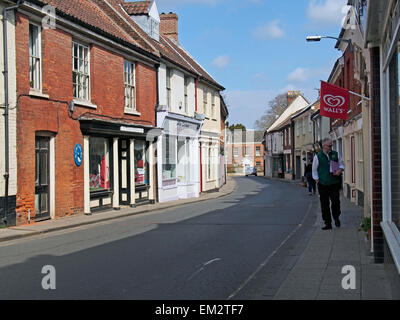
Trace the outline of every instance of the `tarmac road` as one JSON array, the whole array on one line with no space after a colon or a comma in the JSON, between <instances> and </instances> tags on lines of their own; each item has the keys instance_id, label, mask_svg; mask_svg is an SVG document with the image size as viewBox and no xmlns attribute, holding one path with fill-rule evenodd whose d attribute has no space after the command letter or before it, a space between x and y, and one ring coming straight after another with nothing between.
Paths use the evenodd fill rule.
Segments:
<instances>
[{"instance_id":1,"label":"tarmac road","mask_svg":"<svg viewBox=\"0 0 400 320\"><path fill-rule=\"evenodd\" d=\"M241 177L236 179L238 186L235 192L225 197L169 209L33 237L16 240L0 244L0 299L123 299L146 300L214 300L237 299L271 299L306 246L315 226L318 202L316 196L309 196L305 189L294 184L267 180L262 177ZM42 279L47 276L41 269L48 265L55 267L55 290L42 289Z\"/></svg>"}]
</instances>

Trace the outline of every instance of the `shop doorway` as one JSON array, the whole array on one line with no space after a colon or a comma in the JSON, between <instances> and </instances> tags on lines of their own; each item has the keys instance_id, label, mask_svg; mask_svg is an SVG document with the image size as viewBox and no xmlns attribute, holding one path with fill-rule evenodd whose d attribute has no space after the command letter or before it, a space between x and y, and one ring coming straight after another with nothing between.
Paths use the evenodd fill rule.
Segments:
<instances>
[{"instance_id":1,"label":"shop doorway","mask_svg":"<svg viewBox=\"0 0 400 320\"><path fill-rule=\"evenodd\" d=\"M119 141L119 179L120 183L119 188L119 194L120 198L119 200L121 205L130 205L131 201L130 196L131 198L131 190L130 185L131 187L130 174L131 170L130 165L130 159L129 140L121 139Z\"/></svg>"},{"instance_id":2,"label":"shop doorway","mask_svg":"<svg viewBox=\"0 0 400 320\"><path fill-rule=\"evenodd\" d=\"M49 162L50 164L49 157L50 137L36 137L35 142L35 221L40 221L50 219L50 213L49 180Z\"/></svg>"}]
</instances>

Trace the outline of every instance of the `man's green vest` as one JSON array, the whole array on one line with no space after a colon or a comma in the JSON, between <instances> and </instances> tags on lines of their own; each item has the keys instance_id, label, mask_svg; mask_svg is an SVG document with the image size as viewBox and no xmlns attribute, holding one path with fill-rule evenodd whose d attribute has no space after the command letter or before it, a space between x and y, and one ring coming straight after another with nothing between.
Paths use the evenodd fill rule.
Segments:
<instances>
[{"instance_id":1,"label":"man's green vest","mask_svg":"<svg viewBox=\"0 0 400 320\"><path fill-rule=\"evenodd\" d=\"M334 176L334 175L330 173L330 160L338 162L339 161L338 154L336 151L331 151L329 154L329 161L327 157L322 151L317 155L318 157L319 164L318 169L319 183L323 185L329 185L340 184L341 180L340 176Z\"/></svg>"}]
</instances>

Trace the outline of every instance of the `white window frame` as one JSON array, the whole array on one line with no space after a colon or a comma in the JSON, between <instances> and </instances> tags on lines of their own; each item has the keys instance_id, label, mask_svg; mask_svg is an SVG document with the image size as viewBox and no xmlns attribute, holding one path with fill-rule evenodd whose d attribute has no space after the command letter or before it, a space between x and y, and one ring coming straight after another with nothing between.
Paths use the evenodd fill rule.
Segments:
<instances>
[{"instance_id":1,"label":"white window frame","mask_svg":"<svg viewBox=\"0 0 400 320\"><path fill-rule=\"evenodd\" d=\"M305 127L305 119L306 118L302 117L302 133L304 136L306 132Z\"/></svg>"},{"instance_id":2,"label":"white window frame","mask_svg":"<svg viewBox=\"0 0 400 320\"><path fill-rule=\"evenodd\" d=\"M295 125L296 127L296 136L298 137L300 134L300 121L298 121L300 120L296 121Z\"/></svg>"},{"instance_id":3,"label":"white window frame","mask_svg":"<svg viewBox=\"0 0 400 320\"><path fill-rule=\"evenodd\" d=\"M357 136L356 144L357 152L357 167L356 178L357 188L361 191L363 191L364 183L364 169L363 148L363 137L362 133L358 133Z\"/></svg>"},{"instance_id":4,"label":"white window frame","mask_svg":"<svg viewBox=\"0 0 400 320\"><path fill-rule=\"evenodd\" d=\"M190 78L189 77L185 75L184 78L184 112L187 116L188 114L188 87L190 82Z\"/></svg>"},{"instance_id":5,"label":"white window frame","mask_svg":"<svg viewBox=\"0 0 400 320\"><path fill-rule=\"evenodd\" d=\"M233 150L234 157L238 157L239 155L239 148L238 147L234 147Z\"/></svg>"},{"instance_id":6,"label":"white window frame","mask_svg":"<svg viewBox=\"0 0 400 320\"><path fill-rule=\"evenodd\" d=\"M166 82L167 100L168 110L170 110L172 109L171 105L172 101L171 86L172 69L168 67L166 69Z\"/></svg>"},{"instance_id":7,"label":"white window frame","mask_svg":"<svg viewBox=\"0 0 400 320\"><path fill-rule=\"evenodd\" d=\"M207 87L204 86L203 89L203 107L204 113L207 118L209 118L208 101L208 91Z\"/></svg>"},{"instance_id":8,"label":"white window frame","mask_svg":"<svg viewBox=\"0 0 400 320\"><path fill-rule=\"evenodd\" d=\"M41 26L37 24L30 21L29 24L29 55L30 77L30 88L33 90L41 92L42 90L42 62L41 41ZM32 56L31 53L31 47L30 28L32 27L37 28L37 39L36 43L37 47L37 56ZM34 77L34 80L32 81L32 75L34 71L32 69L32 59L35 59L39 61L38 66L39 70L36 70ZM35 82L33 85L32 86L32 82Z\"/></svg>"},{"instance_id":9,"label":"white window frame","mask_svg":"<svg viewBox=\"0 0 400 320\"><path fill-rule=\"evenodd\" d=\"M212 119L216 119L216 110L215 106L216 108L215 99L216 101L215 97L215 93L213 91L211 94L211 117Z\"/></svg>"},{"instance_id":10,"label":"white window frame","mask_svg":"<svg viewBox=\"0 0 400 320\"><path fill-rule=\"evenodd\" d=\"M310 114L308 118L309 122L309 131L311 134L312 130L312 121L311 116Z\"/></svg>"},{"instance_id":11,"label":"white window frame","mask_svg":"<svg viewBox=\"0 0 400 320\"><path fill-rule=\"evenodd\" d=\"M256 145L256 156L259 156L257 157L261 156L261 147L257 146ZM259 149L258 151L257 149L258 147Z\"/></svg>"},{"instance_id":12,"label":"white window frame","mask_svg":"<svg viewBox=\"0 0 400 320\"><path fill-rule=\"evenodd\" d=\"M74 99L90 102L91 98L91 91L90 80L91 82L90 73L91 73L90 66L90 47L81 43L74 41L72 41L72 70L73 76L74 78L74 73L77 73L77 76L86 76L86 93L87 97L86 98L82 97L83 93L83 91L77 89L79 89L78 84L76 89L75 94L73 94ZM87 62L87 68L87 73L83 72L83 74L79 69L79 60L81 60L79 57L79 50L82 49L84 53L86 51L83 49L87 49L87 61L85 57L83 59L84 63ZM75 58L78 58L78 68L76 71L74 67L75 60L74 62L75 55L74 57L75 46L78 46L78 56ZM74 89L75 85L73 82L73 87ZM84 65L83 68L84 70Z\"/></svg>"},{"instance_id":13,"label":"white window frame","mask_svg":"<svg viewBox=\"0 0 400 320\"><path fill-rule=\"evenodd\" d=\"M136 111L136 65L133 61L124 60L124 91L125 111ZM127 64L129 66L128 71L129 72L130 71L131 73L127 75L126 68ZM130 94L128 98L127 94L127 90L128 90Z\"/></svg>"}]
</instances>

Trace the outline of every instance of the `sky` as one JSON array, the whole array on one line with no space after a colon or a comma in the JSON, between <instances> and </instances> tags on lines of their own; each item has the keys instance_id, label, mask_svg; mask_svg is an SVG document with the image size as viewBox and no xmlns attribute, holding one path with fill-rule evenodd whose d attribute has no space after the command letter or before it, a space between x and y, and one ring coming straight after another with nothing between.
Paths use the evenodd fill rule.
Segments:
<instances>
[{"instance_id":1,"label":"sky","mask_svg":"<svg viewBox=\"0 0 400 320\"><path fill-rule=\"evenodd\" d=\"M319 80L327 80L336 61L343 54L335 48L336 40L324 39L320 42L306 42L307 35L318 35L338 37L342 27L342 21L347 13L347 0L169 0L156 0L159 12L172 12L177 13L179 20L178 24L179 42L219 84L226 88L224 93L229 110L229 124L242 123L249 129L254 128L255 121L261 117L267 108L269 101L279 94L292 90L300 90L309 102L314 102L318 95Z\"/></svg>"}]
</instances>

